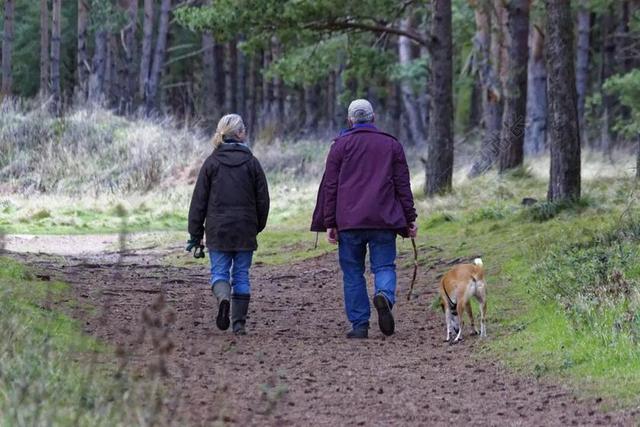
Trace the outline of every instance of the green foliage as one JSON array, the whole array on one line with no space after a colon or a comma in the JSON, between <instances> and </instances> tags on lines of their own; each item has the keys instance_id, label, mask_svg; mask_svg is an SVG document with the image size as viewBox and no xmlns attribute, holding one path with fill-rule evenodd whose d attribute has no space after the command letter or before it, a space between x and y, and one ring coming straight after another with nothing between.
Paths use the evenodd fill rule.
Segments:
<instances>
[{"instance_id":1,"label":"green foliage","mask_svg":"<svg viewBox=\"0 0 640 427\"><path fill-rule=\"evenodd\" d=\"M636 69L626 74L613 76L604 83L604 90L619 97L620 103L630 110L630 116L627 118L620 118L616 124L616 130L630 137L637 137L640 133L640 69Z\"/></svg>"}]
</instances>

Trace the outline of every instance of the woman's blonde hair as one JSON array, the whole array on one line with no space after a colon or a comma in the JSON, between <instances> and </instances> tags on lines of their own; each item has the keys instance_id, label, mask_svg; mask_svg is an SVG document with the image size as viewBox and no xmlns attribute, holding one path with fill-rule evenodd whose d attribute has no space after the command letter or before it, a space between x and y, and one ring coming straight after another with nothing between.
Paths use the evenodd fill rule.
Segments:
<instances>
[{"instance_id":1,"label":"woman's blonde hair","mask_svg":"<svg viewBox=\"0 0 640 427\"><path fill-rule=\"evenodd\" d=\"M218 123L216 131L212 141L214 148L218 148L223 143L225 138L234 137L238 137L240 133L245 132L245 126L241 116L237 114L229 114L222 117Z\"/></svg>"}]
</instances>

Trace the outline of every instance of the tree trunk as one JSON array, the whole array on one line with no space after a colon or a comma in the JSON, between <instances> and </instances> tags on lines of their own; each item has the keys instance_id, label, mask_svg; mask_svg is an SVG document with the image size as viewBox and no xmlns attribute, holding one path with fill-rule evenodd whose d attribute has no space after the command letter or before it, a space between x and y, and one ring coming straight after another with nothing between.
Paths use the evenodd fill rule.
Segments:
<instances>
[{"instance_id":1,"label":"tree trunk","mask_svg":"<svg viewBox=\"0 0 640 427\"><path fill-rule=\"evenodd\" d=\"M225 96L226 88L226 81L229 77L225 71L225 63L226 61L224 44L215 43L214 49L215 89L215 97L218 108L218 116L222 116L224 114L228 114L229 112L226 108L226 100Z\"/></svg>"},{"instance_id":2,"label":"tree trunk","mask_svg":"<svg viewBox=\"0 0 640 427\"><path fill-rule=\"evenodd\" d=\"M272 56L271 46L269 44L264 50L262 73L262 89L263 107L261 115L261 122L259 126L263 128L267 123L271 122L274 111L274 91L272 79L265 75L265 71L271 66Z\"/></svg>"},{"instance_id":3,"label":"tree trunk","mask_svg":"<svg viewBox=\"0 0 640 427\"><path fill-rule=\"evenodd\" d=\"M579 4L577 23L578 38L577 43L576 72L576 80L578 103L578 115L582 140L586 143L585 134L585 104L587 93L589 73L590 28L591 26L591 13L588 9L588 0L581 0Z\"/></svg>"},{"instance_id":4,"label":"tree trunk","mask_svg":"<svg viewBox=\"0 0 640 427\"><path fill-rule=\"evenodd\" d=\"M615 33L615 17L610 8L602 17L602 52L601 75L601 85L605 84L606 80L615 74L615 67L616 63L615 58L616 54ZM615 100L615 96L603 91L602 98L601 140L601 148L604 153L610 155L612 151L613 142L613 138L611 130Z\"/></svg>"},{"instance_id":5,"label":"tree trunk","mask_svg":"<svg viewBox=\"0 0 640 427\"><path fill-rule=\"evenodd\" d=\"M51 69L50 73L51 77L51 88L53 97L52 108L55 115L60 115L62 111L62 100L60 74L61 30L61 0L53 0L52 7L51 49L51 62L50 60Z\"/></svg>"},{"instance_id":6,"label":"tree trunk","mask_svg":"<svg viewBox=\"0 0 640 427\"><path fill-rule=\"evenodd\" d=\"M430 39L432 44L431 51L431 73L430 80L431 112L430 117L428 153L425 165L425 173L426 177L425 194L429 196L449 192L452 186L453 158L453 107L452 84L453 67L452 34L452 9L451 0L433 0L432 25Z\"/></svg>"},{"instance_id":7,"label":"tree trunk","mask_svg":"<svg viewBox=\"0 0 640 427\"><path fill-rule=\"evenodd\" d=\"M50 47L49 20L50 19L49 15L48 0L41 0L40 3L40 89L40 96L46 97L49 92L49 87L50 55L49 51Z\"/></svg>"},{"instance_id":8,"label":"tree trunk","mask_svg":"<svg viewBox=\"0 0 640 427\"><path fill-rule=\"evenodd\" d=\"M91 103L100 104L104 102L105 87L105 77L107 70L108 40L108 33L104 28L96 31L95 35L94 52L89 80L88 91L88 98Z\"/></svg>"},{"instance_id":9,"label":"tree trunk","mask_svg":"<svg viewBox=\"0 0 640 427\"><path fill-rule=\"evenodd\" d=\"M285 104L285 97L286 97L284 85L280 75L276 74L273 80L273 96L275 112L275 121L278 125L277 130L283 129ZM282 47L279 40L274 37L272 40L272 61L276 61L280 59L282 55Z\"/></svg>"},{"instance_id":10,"label":"tree trunk","mask_svg":"<svg viewBox=\"0 0 640 427\"><path fill-rule=\"evenodd\" d=\"M509 31L508 44L508 56L509 60L507 80L505 90L505 101L502 122L500 160L499 169L501 173L523 165L523 152L526 114L527 94L528 43L529 33L529 14L530 0L510 0L506 5L508 16L507 26Z\"/></svg>"},{"instance_id":11,"label":"tree trunk","mask_svg":"<svg viewBox=\"0 0 640 427\"><path fill-rule=\"evenodd\" d=\"M501 41L500 28L497 24L497 18L492 20L491 5L485 1L475 2L471 2L475 9L476 33L474 40L475 61L481 84L482 118L481 123L483 130L483 135L480 150L469 173L469 177L475 177L489 170L498 157L502 114L502 100L500 79L498 74L500 69L501 57Z\"/></svg>"},{"instance_id":12,"label":"tree trunk","mask_svg":"<svg viewBox=\"0 0 640 427\"><path fill-rule=\"evenodd\" d=\"M320 86L317 84L304 84L304 134L309 135L314 134L318 128L319 114Z\"/></svg>"},{"instance_id":13,"label":"tree trunk","mask_svg":"<svg viewBox=\"0 0 640 427\"><path fill-rule=\"evenodd\" d=\"M236 97L237 107L237 112L244 118L246 114L246 102L247 92L246 88L247 84L247 57L241 50L237 48L239 39L236 43L237 67L237 93Z\"/></svg>"},{"instance_id":14,"label":"tree trunk","mask_svg":"<svg viewBox=\"0 0 640 427\"><path fill-rule=\"evenodd\" d=\"M580 140L577 105L577 96L574 63L573 40L573 24L570 0L545 0L547 11L547 27L546 51L548 78L549 125L549 138L551 153L550 177L548 195L548 201L575 200L580 198L581 167Z\"/></svg>"},{"instance_id":15,"label":"tree trunk","mask_svg":"<svg viewBox=\"0 0 640 427\"><path fill-rule=\"evenodd\" d=\"M538 154L545 150L546 146L547 126L547 102L546 95L547 77L546 66L544 56L544 35L539 27L534 25L531 32L531 45L529 63L528 80L527 115L525 135L525 152L529 154Z\"/></svg>"},{"instance_id":16,"label":"tree trunk","mask_svg":"<svg viewBox=\"0 0 640 427\"><path fill-rule=\"evenodd\" d=\"M228 113L237 113L237 94L238 90L237 73L237 56L236 41L232 40L225 44L225 75L227 76L226 80L225 103L226 109Z\"/></svg>"},{"instance_id":17,"label":"tree trunk","mask_svg":"<svg viewBox=\"0 0 640 427\"><path fill-rule=\"evenodd\" d=\"M409 140L412 145L422 146L426 141L426 137L425 126L419 103L410 82L405 78L400 81L400 92L402 100L403 108L406 114L407 126L409 133ZM412 62L411 47L411 41L406 37L400 36L398 39L398 58L401 66L407 66ZM406 31L411 29L410 17L402 19L400 27Z\"/></svg>"},{"instance_id":18,"label":"tree trunk","mask_svg":"<svg viewBox=\"0 0 640 427\"><path fill-rule=\"evenodd\" d=\"M143 38L140 64L139 87L139 93L140 97L144 102L150 73L152 48L153 38L154 16L154 0L144 0Z\"/></svg>"},{"instance_id":19,"label":"tree trunk","mask_svg":"<svg viewBox=\"0 0 640 427\"><path fill-rule=\"evenodd\" d=\"M2 95L7 96L11 95L12 85L12 53L14 37L14 24L15 4L15 0L5 0L3 37L2 48Z\"/></svg>"},{"instance_id":20,"label":"tree trunk","mask_svg":"<svg viewBox=\"0 0 640 427\"><path fill-rule=\"evenodd\" d=\"M259 96L260 93L259 88L259 62L261 60L259 52L251 56L247 59L250 61L248 81L247 84L247 118L246 123L252 135L255 135L256 117L260 101Z\"/></svg>"},{"instance_id":21,"label":"tree trunk","mask_svg":"<svg viewBox=\"0 0 640 427\"><path fill-rule=\"evenodd\" d=\"M203 112L202 116L204 117L208 127L215 128L215 121L218 115L218 106L216 102L216 96L215 89L216 81L215 44L213 36L210 32L205 32L202 37L203 61L203 73L202 77L203 81Z\"/></svg>"},{"instance_id":22,"label":"tree trunk","mask_svg":"<svg viewBox=\"0 0 640 427\"><path fill-rule=\"evenodd\" d=\"M138 0L129 0L128 6L126 11L127 17L127 24L123 31L123 47L124 51L123 80L121 83L123 87L123 98L121 102L121 112L127 114L133 112L134 96L136 89L136 76L137 76L135 64L136 50L137 45L136 38L136 33L138 17Z\"/></svg>"},{"instance_id":23,"label":"tree trunk","mask_svg":"<svg viewBox=\"0 0 640 427\"><path fill-rule=\"evenodd\" d=\"M75 90L77 102L83 103L86 99L88 86L87 86L89 71L88 61L87 42L89 18L89 9L88 0L78 0L77 5L78 9L77 24L77 39L76 62L76 85Z\"/></svg>"},{"instance_id":24,"label":"tree trunk","mask_svg":"<svg viewBox=\"0 0 640 427\"><path fill-rule=\"evenodd\" d=\"M164 66L167 44L170 20L171 6L172 0L162 0L159 20L158 33L152 66L145 96L145 103L147 115L158 109L159 86Z\"/></svg>"}]
</instances>

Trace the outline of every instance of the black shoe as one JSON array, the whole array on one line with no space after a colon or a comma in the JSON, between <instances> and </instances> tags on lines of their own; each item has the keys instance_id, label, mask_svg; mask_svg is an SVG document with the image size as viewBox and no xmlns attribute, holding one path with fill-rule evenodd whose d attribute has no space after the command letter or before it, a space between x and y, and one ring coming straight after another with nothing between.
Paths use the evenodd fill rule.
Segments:
<instances>
[{"instance_id":1,"label":"black shoe","mask_svg":"<svg viewBox=\"0 0 640 427\"><path fill-rule=\"evenodd\" d=\"M391 308L389 302L385 296L381 294L377 294L373 299L373 303L377 311L378 315L378 319L379 327L381 331L384 335L389 336L394 333L395 324L393 316L391 312Z\"/></svg>"},{"instance_id":2,"label":"black shoe","mask_svg":"<svg viewBox=\"0 0 640 427\"><path fill-rule=\"evenodd\" d=\"M355 329L347 333L346 337L350 339L364 339L368 338L368 329Z\"/></svg>"},{"instance_id":3,"label":"black shoe","mask_svg":"<svg viewBox=\"0 0 640 427\"><path fill-rule=\"evenodd\" d=\"M230 325L230 319L229 315L230 311L230 304L229 300L222 300L219 305L217 317L216 322L217 327L221 330L227 330Z\"/></svg>"}]
</instances>

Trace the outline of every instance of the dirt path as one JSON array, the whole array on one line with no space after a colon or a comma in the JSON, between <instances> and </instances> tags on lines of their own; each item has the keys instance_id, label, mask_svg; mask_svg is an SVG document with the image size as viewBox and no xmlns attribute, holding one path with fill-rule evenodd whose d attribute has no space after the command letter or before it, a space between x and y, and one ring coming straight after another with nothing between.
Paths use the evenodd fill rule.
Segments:
<instances>
[{"instance_id":1,"label":"dirt path","mask_svg":"<svg viewBox=\"0 0 640 427\"><path fill-rule=\"evenodd\" d=\"M436 290L433 272L420 272L418 297L409 303L401 297L395 310L397 334L386 340L378 330L374 313L369 340L351 341L343 338L348 326L343 312L339 271L333 254L280 268L258 264L252 271L253 293L247 337L239 337L215 329L213 303L205 264L195 269L160 266L156 257L140 252L126 258L119 267L114 257L50 258L14 254L52 275L62 275L73 287L79 301L105 309L104 316L96 312L76 313L86 321L86 331L114 344L131 355L133 367L142 371L161 363L165 364L170 395L165 403L173 419L186 419L193 425L210 425L216 420L235 425L439 425L471 423L481 425L633 425L635 413L601 413L596 401L579 401L562 387L515 376L496 363L478 362L473 352L479 341L471 336L461 345L449 346L442 342L443 330L441 315L427 308ZM156 332L157 344L137 345L141 331ZM401 270L399 292L404 296L410 272ZM162 349L171 350L167 355L157 356Z\"/></svg>"}]
</instances>

